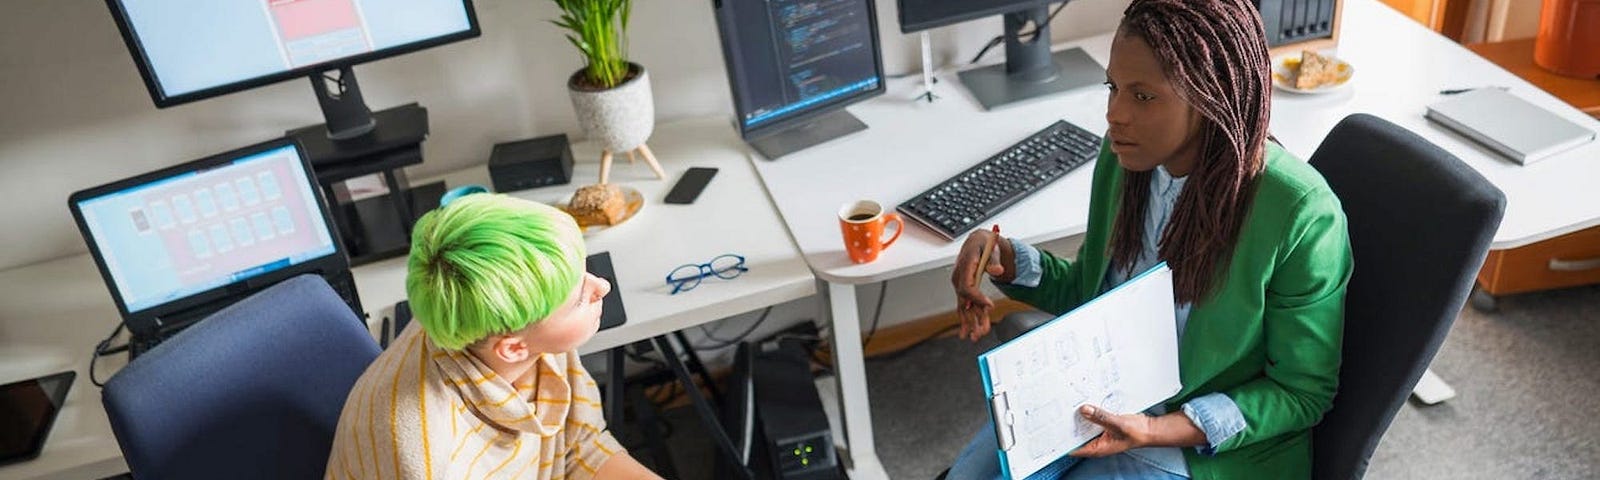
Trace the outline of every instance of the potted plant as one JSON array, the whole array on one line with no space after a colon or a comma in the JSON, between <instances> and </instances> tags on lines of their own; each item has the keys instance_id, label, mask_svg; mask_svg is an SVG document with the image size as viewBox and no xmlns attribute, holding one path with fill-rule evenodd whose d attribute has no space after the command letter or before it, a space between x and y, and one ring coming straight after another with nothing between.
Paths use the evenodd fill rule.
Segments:
<instances>
[{"instance_id":1,"label":"potted plant","mask_svg":"<svg viewBox=\"0 0 1600 480\"><path fill-rule=\"evenodd\" d=\"M602 149L600 183L607 183L613 153L626 152L631 163L637 150L659 178L664 178L664 173L645 142L653 132L654 122L653 98L647 70L627 58L627 30L633 0L552 0L561 10L561 17L550 22L567 31L566 38L582 55L585 65L569 77L568 90L579 122L590 137L600 142Z\"/></svg>"}]
</instances>

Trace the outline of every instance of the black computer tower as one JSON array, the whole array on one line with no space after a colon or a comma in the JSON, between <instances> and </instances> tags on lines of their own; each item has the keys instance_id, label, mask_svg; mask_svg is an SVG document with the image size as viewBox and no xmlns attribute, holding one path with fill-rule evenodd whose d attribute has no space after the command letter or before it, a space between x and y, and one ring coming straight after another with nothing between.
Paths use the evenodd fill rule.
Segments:
<instances>
[{"instance_id":1,"label":"black computer tower","mask_svg":"<svg viewBox=\"0 0 1600 480\"><path fill-rule=\"evenodd\" d=\"M833 446L830 427L811 373L808 352L803 342L793 339L760 343L747 342L739 344L734 355L732 373L728 376L720 424L733 443L737 458L729 459L720 453L715 478L740 478L736 465L745 466L756 480L843 480L847 478Z\"/></svg>"},{"instance_id":2,"label":"black computer tower","mask_svg":"<svg viewBox=\"0 0 1600 480\"><path fill-rule=\"evenodd\" d=\"M773 478L784 480L822 480L843 479L832 440L832 433L810 370L810 358L802 340L786 339L773 343L768 343L754 353L751 362L752 385L762 447L766 449L766 458L773 470Z\"/></svg>"}]
</instances>

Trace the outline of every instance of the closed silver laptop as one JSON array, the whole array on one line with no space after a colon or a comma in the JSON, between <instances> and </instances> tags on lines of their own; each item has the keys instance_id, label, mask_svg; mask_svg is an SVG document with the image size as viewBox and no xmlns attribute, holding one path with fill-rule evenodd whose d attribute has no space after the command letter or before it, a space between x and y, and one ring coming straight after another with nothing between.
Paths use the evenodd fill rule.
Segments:
<instances>
[{"instance_id":1,"label":"closed silver laptop","mask_svg":"<svg viewBox=\"0 0 1600 480\"><path fill-rule=\"evenodd\" d=\"M1534 162L1593 140L1596 133L1503 90L1492 88L1480 88L1428 106L1426 118L1457 132L1523 165Z\"/></svg>"}]
</instances>

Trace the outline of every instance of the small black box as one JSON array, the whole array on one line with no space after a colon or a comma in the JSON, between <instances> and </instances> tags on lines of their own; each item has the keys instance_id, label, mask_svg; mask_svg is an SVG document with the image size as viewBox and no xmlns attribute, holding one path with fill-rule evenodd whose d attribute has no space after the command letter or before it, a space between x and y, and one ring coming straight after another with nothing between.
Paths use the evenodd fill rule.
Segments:
<instances>
[{"instance_id":1,"label":"small black box","mask_svg":"<svg viewBox=\"0 0 1600 480\"><path fill-rule=\"evenodd\" d=\"M570 183L573 167L573 157L566 134L561 134L525 140L496 144L493 148L488 164L490 176L495 192L510 192L538 187Z\"/></svg>"}]
</instances>

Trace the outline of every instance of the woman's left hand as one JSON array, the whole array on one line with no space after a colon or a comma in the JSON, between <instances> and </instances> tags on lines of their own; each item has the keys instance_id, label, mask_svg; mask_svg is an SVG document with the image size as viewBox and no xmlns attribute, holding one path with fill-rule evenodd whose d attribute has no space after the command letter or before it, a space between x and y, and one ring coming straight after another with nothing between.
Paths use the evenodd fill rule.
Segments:
<instances>
[{"instance_id":1,"label":"woman's left hand","mask_svg":"<svg viewBox=\"0 0 1600 480\"><path fill-rule=\"evenodd\" d=\"M1152 417L1140 413L1119 415L1092 405L1085 405L1079 408L1080 415L1103 428L1105 432L1069 454L1076 457L1103 457L1117 454L1127 450L1149 445Z\"/></svg>"}]
</instances>

